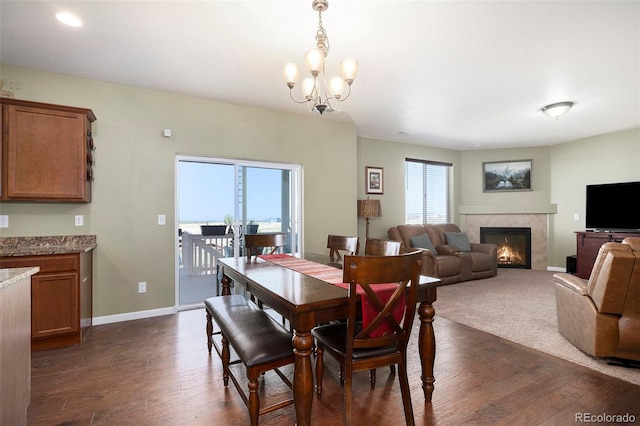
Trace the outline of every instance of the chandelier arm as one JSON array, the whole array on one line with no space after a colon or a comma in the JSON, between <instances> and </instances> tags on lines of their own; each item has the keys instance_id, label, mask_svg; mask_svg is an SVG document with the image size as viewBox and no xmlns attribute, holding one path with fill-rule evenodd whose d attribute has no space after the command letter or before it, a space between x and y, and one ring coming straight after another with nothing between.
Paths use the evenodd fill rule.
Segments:
<instances>
[{"instance_id":1,"label":"chandelier arm","mask_svg":"<svg viewBox=\"0 0 640 426\"><path fill-rule=\"evenodd\" d=\"M298 100L294 97L293 93L293 89L291 87L290 92L290 97L295 103L302 104L306 103L310 100L306 99L302 100Z\"/></svg>"},{"instance_id":2,"label":"chandelier arm","mask_svg":"<svg viewBox=\"0 0 640 426\"><path fill-rule=\"evenodd\" d=\"M341 98L339 101L340 102L344 101L348 99L351 93L351 85L347 85L347 92L346 96L342 97Z\"/></svg>"}]
</instances>

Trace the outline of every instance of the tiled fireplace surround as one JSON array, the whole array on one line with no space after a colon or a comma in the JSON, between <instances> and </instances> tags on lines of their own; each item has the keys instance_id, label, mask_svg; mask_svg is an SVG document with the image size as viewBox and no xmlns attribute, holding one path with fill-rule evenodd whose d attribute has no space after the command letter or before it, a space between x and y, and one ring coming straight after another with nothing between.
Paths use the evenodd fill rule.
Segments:
<instances>
[{"instance_id":1,"label":"tiled fireplace surround","mask_svg":"<svg viewBox=\"0 0 640 426\"><path fill-rule=\"evenodd\" d=\"M463 214L464 224L465 231L472 242L480 242L480 227L531 227L531 255L532 269L538 269L543 270L547 269L548 263L547 255L548 243L548 213L541 214Z\"/></svg>"}]
</instances>

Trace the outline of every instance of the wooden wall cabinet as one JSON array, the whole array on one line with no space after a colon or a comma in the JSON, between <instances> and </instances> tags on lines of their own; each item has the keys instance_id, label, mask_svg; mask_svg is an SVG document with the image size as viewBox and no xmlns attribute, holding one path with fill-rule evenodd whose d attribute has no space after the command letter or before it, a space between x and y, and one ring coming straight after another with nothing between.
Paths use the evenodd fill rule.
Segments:
<instances>
[{"instance_id":1,"label":"wooden wall cabinet","mask_svg":"<svg viewBox=\"0 0 640 426\"><path fill-rule=\"evenodd\" d=\"M31 277L31 347L33 351L62 347L80 343L84 338L92 323L92 251L87 252L67 254L9 257L0 258L0 268L9 268L39 266L41 271Z\"/></svg>"},{"instance_id":2,"label":"wooden wall cabinet","mask_svg":"<svg viewBox=\"0 0 640 426\"><path fill-rule=\"evenodd\" d=\"M90 109L70 107L5 98L0 98L2 105L2 137L0 201L38 201L91 202L91 185L93 178L93 143L91 123L97 119Z\"/></svg>"},{"instance_id":3,"label":"wooden wall cabinet","mask_svg":"<svg viewBox=\"0 0 640 426\"><path fill-rule=\"evenodd\" d=\"M600 248L604 243L611 242L620 242L628 237L640 237L640 234L630 233L602 232L576 232L577 246L576 275L581 278L585 279L589 279L591 272Z\"/></svg>"}]
</instances>

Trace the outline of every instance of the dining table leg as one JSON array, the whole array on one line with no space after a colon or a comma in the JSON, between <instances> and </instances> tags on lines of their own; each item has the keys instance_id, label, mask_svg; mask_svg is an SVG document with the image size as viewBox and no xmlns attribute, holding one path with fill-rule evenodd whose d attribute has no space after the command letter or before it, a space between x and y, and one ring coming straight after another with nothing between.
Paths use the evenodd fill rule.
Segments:
<instances>
[{"instance_id":1,"label":"dining table leg","mask_svg":"<svg viewBox=\"0 0 640 426\"><path fill-rule=\"evenodd\" d=\"M311 424L311 412L313 396L313 376L310 356L312 351L312 345L313 339L310 330L300 330L294 329L294 334L292 340L295 357L293 388L294 401L296 416L296 424L299 426L306 426Z\"/></svg>"},{"instance_id":2,"label":"dining table leg","mask_svg":"<svg viewBox=\"0 0 640 426\"><path fill-rule=\"evenodd\" d=\"M225 296L226 295L231 295L231 286L232 280L228 276L223 274L222 279L221 277L222 290L221 295Z\"/></svg>"},{"instance_id":3,"label":"dining table leg","mask_svg":"<svg viewBox=\"0 0 640 426\"><path fill-rule=\"evenodd\" d=\"M419 351L422 367L422 373L421 377L424 396L427 402L431 401L434 388L435 377L434 376L434 367L436 348L435 334L433 328L433 322L435 311L432 305L436 298L436 288L427 289L427 297L421 303L418 310L420 322L419 339Z\"/></svg>"}]
</instances>

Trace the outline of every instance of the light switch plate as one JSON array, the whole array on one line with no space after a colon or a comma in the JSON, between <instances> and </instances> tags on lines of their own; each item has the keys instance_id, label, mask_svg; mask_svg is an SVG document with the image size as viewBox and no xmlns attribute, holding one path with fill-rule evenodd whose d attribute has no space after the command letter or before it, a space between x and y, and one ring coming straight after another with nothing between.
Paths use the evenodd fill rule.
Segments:
<instances>
[{"instance_id":1,"label":"light switch plate","mask_svg":"<svg viewBox=\"0 0 640 426\"><path fill-rule=\"evenodd\" d=\"M166 225L166 215L161 214L159 215L158 216L158 225Z\"/></svg>"},{"instance_id":2,"label":"light switch plate","mask_svg":"<svg viewBox=\"0 0 640 426\"><path fill-rule=\"evenodd\" d=\"M0 215L0 228L8 228L9 226L9 216L7 215Z\"/></svg>"}]
</instances>

